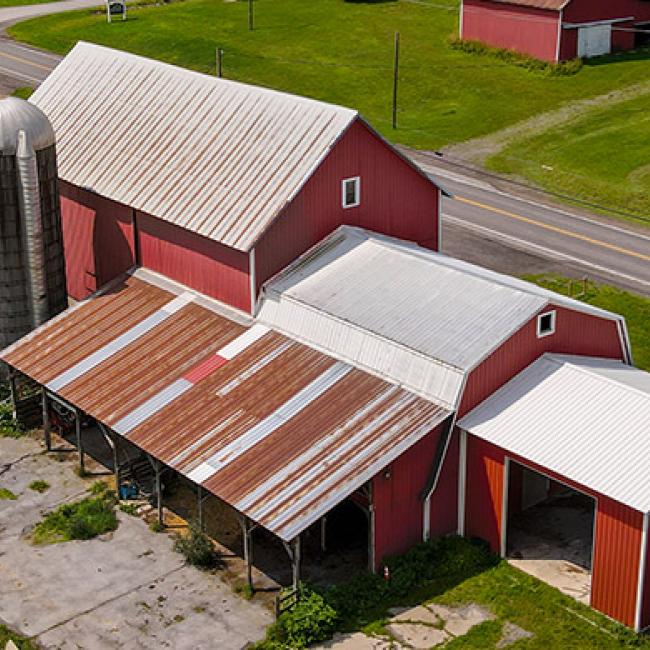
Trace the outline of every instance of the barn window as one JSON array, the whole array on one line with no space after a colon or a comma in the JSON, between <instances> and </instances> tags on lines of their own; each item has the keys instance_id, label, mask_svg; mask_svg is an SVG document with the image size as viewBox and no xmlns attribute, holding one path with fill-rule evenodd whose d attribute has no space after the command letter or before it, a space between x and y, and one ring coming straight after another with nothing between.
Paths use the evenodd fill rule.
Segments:
<instances>
[{"instance_id":1,"label":"barn window","mask_svg":"<svg viewBox=\"0 0 650 650\"><path fill-rule=\"evenodd\" d=\"M360 203L360 177L352 177L354 178L349 178L342 181L342 204L344 208L349 208L358 206Z\"/></svg>"},{"instance_id":2,"label":"barn window","mask_svg":"<svg viewBox=\"0 0 650 650\"><path fill-rule=\"evenodd\" d=\"M556 311L554 310L539 315L537 321L537 336L539 338L554 334L556 322Z\"/></svg>"}]
</instances>

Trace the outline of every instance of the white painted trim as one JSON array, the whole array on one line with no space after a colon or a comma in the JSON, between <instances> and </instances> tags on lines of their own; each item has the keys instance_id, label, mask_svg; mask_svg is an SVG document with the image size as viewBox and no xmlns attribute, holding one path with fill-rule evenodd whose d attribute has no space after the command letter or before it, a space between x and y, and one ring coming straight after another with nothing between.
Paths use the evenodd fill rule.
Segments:
<instances>
[{"instance_id":1,"label":"white painted trim","mask_svg":"<svg viewBox=\"0 0 650 650\"><path fill-rule=\"evenodd\" d=\"M507 555L507 541L508 507L509 486L510 464L510 457L504 457L503 478L503 488L501 514L501 528L500 551L500 556L505 559Z\"/></svg>"},{"instance_id":2,"label":"white painted trim","mask_svg":"<svg viewBox=\"0 0 650 650\"><path fill-rule=\"evenodd\" d=\"M252 316L255 316L256 306L256 264L255 247L252 247L249 253L249 271L250 291L251 313Z\"/></svg>"},{"instance_id":3,"label":"white painted trim","mask_svg":"<svg viewBox=\"0 0 650 650\"><path fill-rule=\"evenodd\" d=\"M563 21L563 16L564 10L562 9L559 14L558 25L558 29L556 49L556 55L555 59L556 63L560 63L561 43L562 39Z\"/></svg>"},{"instance_id":4,"label":"white painted trim","mask_svg":"<svg viewBox=\"0 0 650 650\"><path fill-rule=\"evenodd\" d=\"M622 22L628 22L636 20L634 17L627 17L625 18L611 19L596 21L577 23L562 23L562 27L568 29L574 29L578 28L595 26L604 25L611 25Z\"/></svg>"},{"instance_id":5,"label":"white painted trim","mask_svg":"<svg viewBox=\"0 0 650 650\"><path fill-rule=\"evenodd\" d=\"M459 21L460 19L459 32L459 37L462 41L463 37L464 17L464 0L461 0L460 10L460 14Z\"/></svg>"},{"instance_id":6,"label":"white painted trim","mask_svg":"<svg viewBox=\"0 0 650 650\"><path fill-rule=\"evenodd\" d=\"M555 309L543 312L537 315L537 324L536 328L537 338L543 338L555 334L556 328L557 311ZM551 316L551 330L543 332L541 330L541 325L542 319L547 316Z\"/></svg>"},{"instance_id":7,"label":"white painted trim","mask_svg":"<svg viewBox=\"0 0 650 650\"><path fill-rule=\"evenodd\" d=\"M361 199L361 181L360 176L346 178L341 181L341 203L343 208L346 209L357 207L360 205ZM346 204L346 186L350 181L355 181L355 202L351 204Z\"/></svg>"},{"instance_id":8,"label":"white painted trim","mask_svg":"<svg viewBox=\"0 0 650 650\"><path fill-rule=\"evenodd\" d=\"M625 362L628 365L634 365L631 344L626 322L624 318L617 319L617 328Z\"/></svg>"},{"instance_id":9,"label":"white painted trim","mask_svg":"<svg viewBox=\"0 0 650 650\"><path fill-rule=\"evenodd\" d=\"M639 633L642 629L643 601L645 582L646 565L648 550L648 543L649 521L650 517L649 513L645 513L643 519L643 526L640 544L640 552L639 571L637 589L636 609L635 614L635 631Z\"/></svg>"},{"instance_id":10,"label":"white painted trim","mask_svg":"<svg viewBox=\"0 0 650 650\"><path fill-rule=\"evenodd\" d=\"M457 532L459 536L465 536L465 531L466 494L467 470L467 451L468 435L466 430L460 429L459 452L459 468L458 491L458 517Z\"/></svg>"}]
</instances>

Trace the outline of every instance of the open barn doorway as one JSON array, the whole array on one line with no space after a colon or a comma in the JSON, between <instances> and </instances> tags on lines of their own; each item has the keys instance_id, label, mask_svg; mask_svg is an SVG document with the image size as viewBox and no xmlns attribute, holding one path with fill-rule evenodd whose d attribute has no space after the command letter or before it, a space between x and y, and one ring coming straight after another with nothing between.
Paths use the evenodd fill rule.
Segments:
<instances>
[{"instance_id":1,"label":"open barn doorway","mask_svg":"<svg viewBox=\"0 0 650 650\"><path fill-rule=\"evenodd\" d=\"M507 525L504 530L503 542L505 554L512 565L542 580L584 603L589 605L591 592L591 579L596 503L595 499L551 478L511 460L509 462L507 500Z\"/></svg>"}]
</instances>

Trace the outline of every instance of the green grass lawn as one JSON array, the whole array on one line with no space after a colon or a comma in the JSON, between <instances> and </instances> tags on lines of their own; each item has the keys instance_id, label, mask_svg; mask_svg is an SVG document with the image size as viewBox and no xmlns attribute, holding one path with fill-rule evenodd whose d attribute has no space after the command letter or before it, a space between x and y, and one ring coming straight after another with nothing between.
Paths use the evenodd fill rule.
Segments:
<instances>
[{"instance_id":1,"label":"green grass lawn","mask_svg":"<svg viewBox=\"0 0 650 650\"><path fill-rule=\"evenodd\" d=\"M645 297L610 286L589 283L586 295L579 298L585 302L625 316L633 352L635 366L650 372L650 298ZM567 296L569 279L561 276L553 275L530 275L523 278L539 285ZM574 296L576 291L574 283Z\"/></svg>"},{"instance_id":2,"label":"green grass lawn","mask_svg":"<svg viewBox=\"0 0 650 650\"><path fill-rule=\"evenodd\" d=\"M429 149L483 135L575 99L589 97L647 79L648 59L631 55L611 65L586 65L573 77L548 76L508 64L491 57L474 56L449 48L448 37L458 30L458 0L371 2L352 3L341 0L255 0L256 28L250 33L247 28L247 3L216 0L187 0L166 5L133 7L126 22L107 23L103 11L82 11L35 19L13 26L9 32L16 38L63 54L81 38L210 73L215 71L215 47L224 48L224 76L276 88L357 108L389 139L421 148ZM391 130L391 108L393 40L396 29L401 35L399 98L399 129Z\"/></svg>"},{"instance_id":3,"label":"green grass lawn","mask_svg":"<svg viewBox=\"0 0 650 650\"><path fill-rule=\"evenodd\" d=\"M494 170L523 176L548 189L566 193L636 214L650 216L650 93L640 97L604 108L591 110L573 121L526 139L514 141L502 151L488 160L488 166Z\"/></svg>"}]
</instances>

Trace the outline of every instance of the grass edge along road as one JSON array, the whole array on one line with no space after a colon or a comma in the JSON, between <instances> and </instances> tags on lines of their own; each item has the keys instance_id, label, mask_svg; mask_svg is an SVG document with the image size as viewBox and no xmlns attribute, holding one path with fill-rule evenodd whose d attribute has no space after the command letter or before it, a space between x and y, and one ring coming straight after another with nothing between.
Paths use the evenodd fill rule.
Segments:
<instances>
[{"instance_id":1,"label":"grass edge along road","mask_svg":"<svg viewBox=\"0 0 650 650\"><path fill-rule=\"evenodd\" d=\"M214 74L216 46L223 48L225 77L254 83L357 108L388 139L413 147L432 150L455 143L474 140L548 113L645 82L650 51L601 58L585 64L575 75L557 76L527 70L488 55L471 55L450 47L448 38L458 30L458 1L355 3L340 0L320 0L308 4L299 0L255 0L255 30L247 30L247 3L206 0L187 0L159 6L132 6L128 21L107 25L103 10L89 10L35 19L13 26L9 32L20 40L64 54L80 38ZM584 173L580 166L583 156L572 156L575 173L586 179L576 193L582 197L612 201L611 208L650 212L650 200L639 190L603 194L597 191L599 175L590 186L591 169ZM393 34L397 29L401 34L398 129L390 127L392 80ZM513 142L516 157L531 157L531 163L511 170L543 183L534 147L528 148ZM635 169L629 148L608 147L608 165L617 166L617 156L624 156L631 173ZM551 183L573 193L569 168L563 176L558 169ZM631 183L645 188L643 169ZM618 121L626 119L615 111L610 117Z\"/></svg>"}]
</instances>

